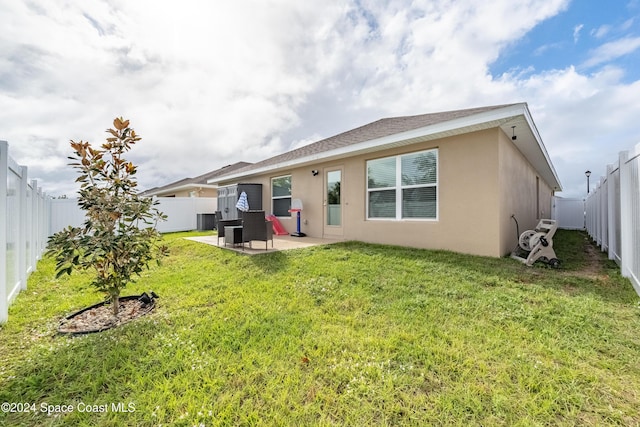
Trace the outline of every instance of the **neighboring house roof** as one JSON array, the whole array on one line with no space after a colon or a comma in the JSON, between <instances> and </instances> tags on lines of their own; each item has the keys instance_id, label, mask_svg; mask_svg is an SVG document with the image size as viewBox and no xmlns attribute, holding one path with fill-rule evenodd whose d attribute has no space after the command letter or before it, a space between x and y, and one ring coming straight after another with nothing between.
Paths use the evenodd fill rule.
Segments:
<instances>
[{"instance_id":1,"label":"neighboring house roof","mask_svg":"<svg viewBox=\"0 0 640 427\"><path fill-rule=\"evenodd\" d=\"M395 147L497 127L501 127L506 134L510 136L514 130L517 137L513 142L551 187L557 191L561 190L559 179L533 121L526 103L516 103L410 116L385 118L345 132L224 174L208 180L209 183L225 182L244 179L253 175L287 169L364 153L379 151Z\"/></svg>"},{"instance_id":2,"label":"neighboring house roof","mask_svg":"<svg viewBox=\"0 0 640 427\"><path fill-rule=\"evenodd\" d=\"M193 178L185 178L160 187L155 187L140 193L143 196L161 196L167 194L174 193L178 191L193 190L208 188L214 189L218 187L207 182L221 175L225 175L237 170L251 165L251 163L245 162L238 162L233 164L225 166L221 168Z\"/></svg>"}]
</instances>

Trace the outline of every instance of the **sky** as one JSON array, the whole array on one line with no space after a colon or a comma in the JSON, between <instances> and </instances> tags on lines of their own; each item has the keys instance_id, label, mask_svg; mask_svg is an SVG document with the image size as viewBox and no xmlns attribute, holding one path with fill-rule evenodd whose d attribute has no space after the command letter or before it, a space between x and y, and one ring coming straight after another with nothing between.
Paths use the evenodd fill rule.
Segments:
<instances>
[{"instance_id":1,"label":"sky","mask_svg":"<svg viewBox=\"0 0 640 427\"><path fill-rule=\"evenodd\" d=\"M75 197L77 173L69 166L70 140L102 144L115 117L127 118L142 140L126 157L137 165L140 190L199 175L238 161L255 162L382 118L519 102L526 102L563 186L562 197L586 196L586 170L591 170L592 188L621 151L630 149L640 142L640 0L583 1L573 0L396 0L350 0L313 2L291 0L199 1L162 2L155 0L14 0L0 2L0 140L8 140L10 154L49 195Z\"/></svg>"}]
</instances>

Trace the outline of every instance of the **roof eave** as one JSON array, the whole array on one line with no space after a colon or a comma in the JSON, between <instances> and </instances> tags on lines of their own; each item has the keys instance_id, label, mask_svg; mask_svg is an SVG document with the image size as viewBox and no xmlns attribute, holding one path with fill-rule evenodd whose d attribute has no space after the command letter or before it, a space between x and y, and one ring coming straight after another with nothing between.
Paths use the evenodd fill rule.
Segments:
<instances>
[{"instance_id":1,"label":"roof eave","mask_svg":"<svg viewBox=\"0 0 640 427\"><path fill-rule=\"evenodd\" d=\"M512 119L501 126L502 130L507 136L511 137L515 135L516 139L511 138L513 143L521 153L531 164L545 182L555 191L561 191L562 187L555 169L551 161L545 146L534 122L530 112L526 104L522 104L522 109L520 114L515 115Z\"/></svg>"},{"instance_id":2,"label":"roof eave","mask_svg":"<svg viewBox=\"0 0 640 427\"><path fill-rule=\"evenodd\" d=\"M553 186L555 191L562 191L562 186L559 179L558 175L548 153L536 126L534 122L530 112L526 104L524 106L525 113L525 117L534 135L535 139L544 158L546 165L544 166L548 167L549 171L552 176L548 176L548 183ZM552 177L553 181L550 181Z\"/></svg>"},{"instance_id":3,"label":"roof eave","mask_svg":"<svg viewBox=\"0 0 640 427\"><path fill-rule=\"evenodd\" d=\"M382 137L327 151L242 172L209 179L207 183L227 183L270 172L274 172L312 164L321 161L328 161L348 155L350 156L379 151L401 146L493 128L500 127L507 133L515 119L523 117L529 128L539 150L539 159L532 158L530 151L525 152L521 151L554 190L560 191L562 187L529 111L526 103L520 103L480 113Z\"/></svg>"},{"instance_id":4,"label":"roof eave","mask_svg":"<svg viewBox=\"0 0 640 427\"><path fill-rule=\"evenodd\" d=\"M147 196L158 196L162 194L171 193L179 191L201 189L217 189L218 187L217 185L207 184L187 184L181 186L152 190L145 194Z\"/></svg>"}]
</instances>

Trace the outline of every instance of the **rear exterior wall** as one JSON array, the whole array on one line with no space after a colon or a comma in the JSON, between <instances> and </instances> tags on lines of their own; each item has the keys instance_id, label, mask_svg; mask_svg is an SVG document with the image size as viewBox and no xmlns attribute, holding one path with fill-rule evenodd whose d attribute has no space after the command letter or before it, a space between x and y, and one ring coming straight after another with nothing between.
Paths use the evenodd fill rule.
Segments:
<instances>
[{"instance_id":1,"label":"rear exterior wall","mask_svg":"<svg viewBox=\"0 0 640 427\"><path fill-rule=\"evenodd\" d=\"M450 250L463 253L494 256L498 255L496 242L498 194L497 189L497 151L495 131L487 130L428 142L354 158L346 166L347 203L345 215L345 239L423 248ZM424 150L434 148L438 149L438 220L387 220L366 218L366 160Z\"/></svg>"},{"instance_id":2,"label":"rear exterior wall","mask_svg":"<svg viewBox=\"0 0 640 427\"><path fill-rule=\"evenodd\" d=\"M268 213L271 209L271 178L292 175L292 197L303 200L302 224L301 231L310 236L398 245L421 248L450 250L463 253L491 256L503 256L503 245L500 239L501 233L500 206L501 197L499 167L499 129L491 129L482 131L415 144L408 146L280 171L265 175L243 178L242 182L263 183L263 207ZM438 220L403 220L367 219L366 161L374 159L436 148L438 152ZM324 227L324 178L326 171L336 168L342 168L342 228L328 229ZM290 233L296 230L296 218L278 218ZM314 176L311 170L318 170L319 174Z\"/></svg>"},{"instance_id":3,"label":"rear exterior wall","mask_svg":"<svg viewBox=\"0 0 640 427\"><path fill-rule=\"evenodd\" d=\"M504 133L497 128L366 154L284 170L257 176L243 178L242 182L261 183L263 190L263 207L268 212L272 211L271 178L288 175L292 176L292 198L302 199L303 205L301 231L310 236L434 249L442 249L471 254L491 256L503 256L509 254L517 243L518 233L535 227L539 219L550 217L553 191ZM367 219L366 161L370 160L430 149L438 149L438 220L405 220ZM342 227L332 228L324 227L325 194L324 179L326 172L338 168L342 170ZM296 231L296 218L292 216L278 218L289 233ZM320 172L314 177L312 170ZM513 217L518 221L519 231Z\"/></svg>"}]
</instances>

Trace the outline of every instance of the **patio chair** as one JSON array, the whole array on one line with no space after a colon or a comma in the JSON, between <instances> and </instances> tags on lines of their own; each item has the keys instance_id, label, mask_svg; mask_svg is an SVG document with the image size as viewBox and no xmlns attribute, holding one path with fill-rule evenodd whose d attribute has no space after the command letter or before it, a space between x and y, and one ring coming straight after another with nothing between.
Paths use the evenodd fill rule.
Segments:
<instances>
[{"instance_id":1,"label":"patio chair","mask_svg":"<svg viewBox=\"0 0 640 427\"><path fill-rule=\"evenodd\" d=\"M241 220L237 219L232 219L226 220L222 219L222 215L221 211L215 211L216 223L217 234L218 242L218 247L220 239L225 237L225 226L237 226L241 225Z\"/></svg>"},{"instance_id":2,"label":"patio chair","mask_svg":"<svg viewBox=\"0 0 640 427\"><path fill-rule=\"evenodd\" d=\"M222 212L220 211L215 211L215 222L214 226L218 231L218 222L222 220Z\"/></svg>"},{"instance_id":3,"label":"patio chair","mask_svg":"<svg viewBox=\"0 0 640 427\"><path fill-rule=\"evenodd\" d=\"M243 241L243 251L244 249L244 243L249 241L250 249L252 240L265 241L265 250L268 250L268 241L271 240L272 246L273 249L273 230L271 221L267 221L265 218L265 211L260 210L256 211L248 211L243 213L242 225Z\"/></svg>"}]
</instances>

